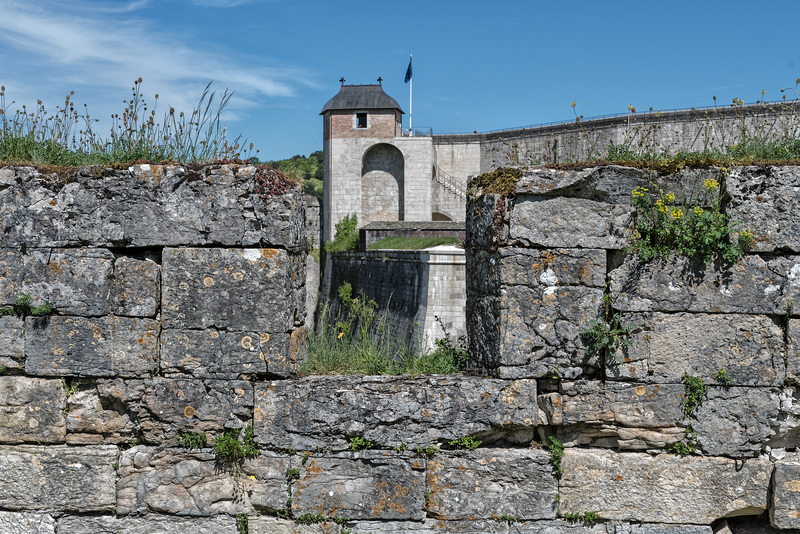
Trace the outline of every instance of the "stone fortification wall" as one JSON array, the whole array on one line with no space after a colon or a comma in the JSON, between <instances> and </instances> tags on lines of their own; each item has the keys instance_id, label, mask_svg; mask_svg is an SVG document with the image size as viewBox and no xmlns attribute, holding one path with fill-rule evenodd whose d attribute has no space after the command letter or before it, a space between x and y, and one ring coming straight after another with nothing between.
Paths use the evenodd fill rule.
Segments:
<instances>
[{"instance_id":1,"label":"stone fortification wall","mask_svg":"<svg viewBox=\"0 0 800 534\"><path fill-rule=\"evenodd\" d=\"M377 303L379 322L375 324L377 329L415 351L434 348L435 339L444 337L443 325L454 339L466 334L464 309L466 282L464 250L451 246L443 246L419 251L377 250L372 251L328 254L322 296L329 304L329 318L344 312L336 297L338 288L347 282L351 284L355 297L361 292Z\"/></svg>"},{"instance_id":2,"label":"stone fortification wall","mask_svg":"<svg viewBox=\"0 0 800 534\"><path fill-rule=\"evenodd\" d=\"M798 392L798 299L800 295L800 230L796 218L800 204L800 170L795 167L750 167L731 169L686 170L677 175L657 178L679 193L715 179L729 196L726 210L756 237L751 251L733 265L719 262L708 265L678 256L644 263L623 249L630 244L632 216L631 191L652 185L642 170L608 166L569 171L535 168L524 175L511 197L473 194L467 208L467 321L473 370L503 379L537 383L537 429L544 437L554 436L564 444L563 473L556 485L562 515L596 512L601 520L670 525L688 523L735 531L754 532L753 516L761 516L776 529L797 529L800 498ZM589 351L582 333L603 319L605 305L630 329L629 344L612 353ZM684 456L671 453L678 442L695 447L698 452ZM687 377L701 378L709 390L705 393L687 386ZM697 393L698 407L688 415L685 402Z\"/></svg>"},{"instance_id":3,"label":"stone fortification wall","mask_svg":"<svg viewBox=\"0 0 800 534\"><path fill-rule=\"evenodd\" d=\"M669 111L643 111L628 115L484 133L433 135L433 142L436 152L436 166L447 175L465 184L468 177L508 165L523 165L585 161L604 155L612 141L616 146L627 145L640 152L674 153L680 151L699 151L733 145L741 142L743 131L756 138L796 137L800 131L800 105L796 102L784 102Z\"/></svg>"},{"instance_id":4,"label":"stone fortification wall","mask_svg":"<svg viewBox=\"0 0 800 534\"><path fill-rule=\"evenodd\" d=\"M22 293L55 306L53 316L0 316L0 532L49 534L240 533L359 533L420 532L692 534L770 532L755 516L766 512L776 528L796 528L800 461L795 451L800 416L793 404L797 379L795 272L798 170L777 168L737 170L721 179L733 199L728 206L757 236L756 250L735 266L698 267L675 258L654 269L624 256L630 190L641 183L641 171L607 168L564 174L538 170L520 183L514 203L486 196L471 201L469 235L472 356L478 375L411 377L297 377L291 373L301 357L305 327L303 199L298 189L288 191L251 167L213 166L203 168L135 166L129 170L86 169L59 178L21 167L0 169L0 218L3 228L0 307L11 307ZM624 366L587 356L577 339L606 293L634 330ZM703 377L712 386L692 422L700 454L681 457L664 450L687 434L681 403L683 371ZM210 446L226 432L250 427L259 453L239 463L221 463L211 447L189 448L180 444L185 432L205 432ZM554 434L566 444L560 477L545 446ZM734 381L727 389L709 378L724 365ZM457 449L467 436L483 442L475 451ZM580 522L597 511L598 525Z\"/></svg>"}]
</instances>

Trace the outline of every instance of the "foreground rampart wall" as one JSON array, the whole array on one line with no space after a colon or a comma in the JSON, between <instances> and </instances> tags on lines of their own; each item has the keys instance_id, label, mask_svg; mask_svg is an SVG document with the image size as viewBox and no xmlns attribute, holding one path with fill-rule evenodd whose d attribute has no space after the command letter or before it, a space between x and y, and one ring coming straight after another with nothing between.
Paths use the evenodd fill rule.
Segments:
<instances>
[{"instance_id":1,"label":"foreground rampart wall","mask_svg":"<svg viewBox=\"0 0 800 534\"><path fill-rule=\"evenodd\" d=\"M800 459L795 451L800 415L794 405L797 370L795 294L798 286L797 169L774 167L710 172L732 195L728 209L757 235L755 250L739 263L702 268L680 259L643 266L620 252L628 240L631 190L642 183L642 171L609 167L575 172L535 171L519 184L515 201L476 195L468 212L468 318L474 374L419 377L299 377L293 374L303 355L305 325L303 204L301 193L250 166L168 167L137 166L119 171L85 169L58 176L23 167L0 169L0 218L3 228L0 307L12 307L22 294L54 304L53 316L0 316L0 532L25 533L365 533L416 532L710 534L714 531L770 532L760 515L780 529L797 528ZM596 315L605 294L634 330L623 364L587 355L579 334ZM259 453L241 462L222 463L212 447L224 432L251 426ZM681 407L683 372L703 377L711 388L693 420L687 420ZM685 438L691 422L699 452L685 457L665 452L670 444ZM546 447L554 435L566 445L560 476ZM197 449L180 444L187 431L207 434L208 446ZM712 378L724 365L734 382L726 389ZM456 448L467 436L483 442L473 452ZM596 512L598 525L580 522ZM702 182L707 174L687 174Z\"/></svg>"},{"instance_id":2,"label":"foreground rampart wall","mask_svg":"<svg viewBox=\"0 0 800 534\"><path fill-rule=\"evenodd\" d=\"M594 511L604 520L707 524L720 528L725 517L766 515L776 529L797 529L800 500L797 447L800 424L796 402L798 384L797 302L800 295L800 229L795 218L800 206L800 171L795 167L750 167L731 169L686 170L677 175L656 177L638 169L609 166L567 171L539 168L526 172L510 197L473 192L467 211L467 320L473 369L498 378L538 382L539 427L566 445L557 507L566 515ZM630 244L633 219L631 192L640 186L653 189L652 178L677 194L701 190L705 184L719 183L730 199L726 211L756 238L751 251L734 264L717 261L707 266L697 260L678 257L644 262L624 249ZM616 352L590 351L584 333L603 321L605 307L631 332ZM685 402L698 391L686 388L687 376L702 379L709 392L695 395L699 405L690 417ZM672 453L679 442L698 451L685 456Z\"/></svg>"}]
</instances>

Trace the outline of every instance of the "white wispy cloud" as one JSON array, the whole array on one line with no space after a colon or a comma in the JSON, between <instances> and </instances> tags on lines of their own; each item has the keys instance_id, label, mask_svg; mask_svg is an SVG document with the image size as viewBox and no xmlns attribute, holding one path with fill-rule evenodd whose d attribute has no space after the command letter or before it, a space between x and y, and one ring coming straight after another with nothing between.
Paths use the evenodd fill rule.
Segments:
<instances>
[{"instance_id":1,"label":"white wispy cloud","mask_svg":"<svg viewBox=\"0 0 800 534\"><path fill-rule=\"evenodd\" d=\"M192 0L193 3L197 5L209 7L228 8L255 2L256 0Z\"/></svg>"},{"instance_id":2,"label":"white wispy cloud","mask_svg":"<svg viewBox=\"0 0 800 534\"><path fill-rule=\"evenodd\" d=\"M0 18L3 22L3 30L0 34L0 82L9 88L8 94L61 102L65 91L71 89L88 94L95 103L99 94L110 98L118 111L134 79L142 76L144 94L160 93L159 101L180 109L191 109L205 84L214 79L220 94L227 85L238 94L231 106L232 112L272 97L292 97L299 86L314 86L313 75L299 67L270 67L263 59L234 53L220 45L190 34L192 29L182 28L173 32L160 31L142 10L152 4L149 0L134 0L126 2L75 0L68 2L45 0L34 5L17 0L0 0ZM249 0L194 0L222 7L240 4Z\"/></svg>"}]
</instances>

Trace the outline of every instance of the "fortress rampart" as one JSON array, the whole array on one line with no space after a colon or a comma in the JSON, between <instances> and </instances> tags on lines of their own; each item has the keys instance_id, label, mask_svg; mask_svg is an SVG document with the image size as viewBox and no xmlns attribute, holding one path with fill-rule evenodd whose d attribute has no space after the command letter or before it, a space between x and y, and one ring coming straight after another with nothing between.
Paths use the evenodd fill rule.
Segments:
<instances>
[{"instance_id":1,"label":"fortress rampart","mask_svg":"<svg viewBox=\"0 0 800 534\"><path fill-rule=\"evenodd\" d=\"M791 166L686 171L669 183L692 183L713 176L732 197L726 209L757 237L753 250L739 262L701 267L681 257L647 265L622 252L630 237L630 191L644 183L641 170L609 166L575 171L532 170L517 184L514 199L473 193L468 207L467 289L472 374L413 377L297 377L305 348L305 237L302 192L249 166L204 166L134 166L125 170L85 169L53 176L27 167L0 168L2 248L0 305L20 313L0 316L0 531L16 533L237 533L246 527L250 533L365 533L416 532L710 534L714 532L770 532L798 528L800 464L796 449L800 415L794 404L798 377L797 308L800 232L793 216L799 206L800 172ZM633 331L621 364L587 352L579 338L606 296ZM237 464L220 463L210 447L187 448L181 440L186 432L206 432L210 442L248 426L260 453ZM683 374L701 377L709 388L693 418L685 417ZM670 445L685 439L691 424L698 452L684 456L669 452ZM26 293L36 307L49 300L56 312L37 316L14 305ZM466 436L482 442L476 450L457 449ZM547 450L553 436L565 445L563 456ZM715 380L721 367L731 375L726 387ZM373 442L370 450L355 450L356 438Z\"/></svg>"}]
</instances>

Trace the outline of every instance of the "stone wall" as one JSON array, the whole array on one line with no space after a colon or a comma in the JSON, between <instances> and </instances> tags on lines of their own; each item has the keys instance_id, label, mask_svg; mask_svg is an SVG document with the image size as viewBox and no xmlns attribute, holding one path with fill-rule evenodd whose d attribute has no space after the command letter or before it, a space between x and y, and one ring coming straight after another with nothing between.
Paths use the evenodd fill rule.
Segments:
<instances>
[{"instance_id":1,"label":"stone wall","mask_svg":"<svg viewBox=\"0 0 800 534\"><path fill-rule=\"evenodd\" d=\"M800 204L800 170L796 167L750 167L731 169L686 170L675 176L656 177L679 193L713 178L730 197L726 210L756 237L752 251L734 264L702 262L676 257L644 263L624 248L630 244L632 219L631 192L638 187L650 187L648 175L639 169L606 166L570 171L535 168L526 172L512 198L474 192L467 209L467 321L473 370L499 379L537 382L538 430L545 444L553 436L566 446L562 474L556 486L562 515L596 512L601 520L670 525L685 523L752 532L738 516L767 516L775 529L798 529L797 451L800 422L794 401L798 394L797 300L800 296L800 250L796 217ZM589 351L582 333L602 319L605 302L630 331L627 345L613 353ZM686 376L701 378L709 388L692 417L685 410ZM696 447L697 453L684 456L671 453L676 442ZM723 368L731 383L719 377Z\"/></svg>"},{"instance_id":2,"label":"stone wall","mask_svg":"<svg viewBox=\"0 0 800 534\"><path fill-rule=\"evenodd\" d=\"M468 213L468 318L475 374L417 377L297 377L305 330L303 202L301 192L250 166L141 166L123 170L88 169L50 174L25 167L0 169L2 244L0 308L12 307L22 294L54 304L54 315L0 316L0 532L50 534L385 533L389 532L691 534L770 532L797 529L800 414L793 404L798 380L796 222L800 171L778 167L709 171L730 193L729 210L757 235L754 251L736 265L702 267L678 258L643 266L621 252L627 243L631 190L642 183L642 171L609 167L572 172L535 170L519 184L515 201L473 196ZM605 294L634 331L618 366L609 358L587 355L579 334L596 315ZM259 453L239 463L221 463L210 446L226 432L251 427ZM687 420L681 406L683 372L702 377L711 388L693 420ZM699 454L681 456L665 452L670 444L686 438L687 424L693 424ZM546 447L553 435L566 445L559 474ZM198 449L181 445L186 432L205 432L209 445ZM715 382L713 376L724 366L733 378L729 388ZM476 450L458 449L467 436L483 442ZM420 282L396 278L391 283L401 290ZM400 273L397 260L377 272ZM359 440L372 441L370 450L354 450ZM707 173L683 176L702 181ZM595 511L598 524L584 522Z\"/></svg>"}]
</instances>

